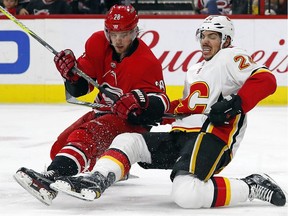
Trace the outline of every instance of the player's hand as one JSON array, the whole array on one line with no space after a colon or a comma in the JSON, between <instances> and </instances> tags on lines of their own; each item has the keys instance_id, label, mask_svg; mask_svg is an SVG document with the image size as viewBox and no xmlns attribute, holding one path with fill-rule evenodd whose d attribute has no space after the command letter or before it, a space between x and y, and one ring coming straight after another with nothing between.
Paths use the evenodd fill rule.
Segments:
<instances>
[{"instance_id":1,"label":"player's hand","mask_svg":"<svg viewBox=\"0 0 288 216\"><path fill-rule=\"evenodd\" d=\"M122 96L116 101L112 107L112 112L116 114L120 117L124 119L128 119L128 116L131 115L137 116L141 114L148 106L148 98L145 92L139 89L135 89L137 90L132 90L131 92L127 93Z\"/></svg>"},{"instance_id":2,"label":"player's hand","mask_svg":"<svg viewBox=\"0 0 288 216\"><path fill-rule=\"evenodd\" d=\"M224 125L225 124L229 124L229 121L235 117L238 114L242 112L241 101L241 100L240 96L232 94L233 95L231 95L219 102L216 102L213 106L212 104L211 109L209 115L208 114L209 119L213 125L218 126Z\"/></svg>"},{"instance_id":3,"label":"player's hand","mask_svg":"<svg viewBox=\"0 0 288 216\"><path fill-rule=\"evenodd\" d=\"M76 59L73 52L69 49L65 49L56 54L54 58L54 62L56 66L62 77L69 81L74 82L78 80L79 78L79 76L78 75L73 73L72 70L72 69L76 64Z\"/></svg>"}]
</instances>

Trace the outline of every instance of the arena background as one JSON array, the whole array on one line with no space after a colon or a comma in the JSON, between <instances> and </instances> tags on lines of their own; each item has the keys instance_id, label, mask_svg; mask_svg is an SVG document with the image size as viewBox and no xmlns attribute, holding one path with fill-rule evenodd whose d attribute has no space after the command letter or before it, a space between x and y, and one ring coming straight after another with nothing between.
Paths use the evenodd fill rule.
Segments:
<instances>
[{"instance_id":1,"label":"arena background","mask_svg":"<svg viewBox=\"0 0 288 216\"><path fill-rule=\"evenodd\" d=\"M25 33L20 27L7 18L1 17L0 23L0 103L61 103L65 102L63 82L53 63L53 54L33 38ZM148 45L162 64L168 94L172 100L181 97L185 73L191 65L201 60L201 54L195 36L196 29L201 25L204 17L199 15L173 16L156 16L140 15L139 27L141 31L139 35ZM278 86L276 93L262 101L259 105L287 105L287 80L288 64L287 31L288 25L286 16L235 16L231 16L235 26L235 37L232 44L245 48L255 61L268 66L276 77ZM34 17L19 17L19 20L54 48L59 51L66 48L72 49L77 57L83 53L85 42L92 33L103 29L104 20L102 15L84 16L61 16L52 15L45 17L40 16ZM88 95L79 99L92 102L97 91L97 89ZM137 73L137 67L134 72Z\"/></svg>"}]
</instances>

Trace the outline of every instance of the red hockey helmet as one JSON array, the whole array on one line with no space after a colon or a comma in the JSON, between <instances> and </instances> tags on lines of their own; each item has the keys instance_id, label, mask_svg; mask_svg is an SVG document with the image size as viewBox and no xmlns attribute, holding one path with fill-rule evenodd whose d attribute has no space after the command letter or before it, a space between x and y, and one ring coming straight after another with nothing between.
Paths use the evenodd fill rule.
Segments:
<instances>
[{"instance_id":1,"label":"red hockey helmet","mask_svg":"<svg viewBox=\"0 0 288 216\"><path fill-rule=\"evenodd\" d=\"M132 5L115 5L113 6L112 6L107 15L105 19L105 31L108 41L109 39L109 32L112 31L118 32L121 31L128 31L132 30L136 28L138 23L138 17L137 13L135 9Z\"/></svg>"}]
</instances>

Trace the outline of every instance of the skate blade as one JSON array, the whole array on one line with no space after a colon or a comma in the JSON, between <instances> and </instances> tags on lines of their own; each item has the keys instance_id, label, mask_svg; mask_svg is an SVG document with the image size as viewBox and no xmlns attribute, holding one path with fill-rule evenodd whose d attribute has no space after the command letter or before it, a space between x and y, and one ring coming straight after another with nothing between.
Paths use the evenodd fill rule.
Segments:
<instances>
[{"instance_id":1,"label":"skate blade","mask_svg":"<svg viewBox=\"0 0 288 216\"><path fill-rule=\"evenodd\" d=\"M128 179L135 179L139 178L139 176L131 174L129 174Z\"/></svg>"},{"instance_id":2,"label":"skate blade","mask_svg":"<svg viewBox=\"0 0 288 216\"><path fill-rule=\"evenodd\" d=\"M70 184L64 181L60 180L56 180L55 182L50 185L51 188L59 192L59 191L64 193L70 196L86 201L92 201L95 199L100 197L100 196L96 191L96 193L92 190L86 189L82 189L80 193L73 191Z\"/></svg>"},{"instance_id":3,"label":"skate blade","mask_svg":"<svg viewBox=\"0 0 288 216\"><path fill-rule=\"evenodd\" d=\"M20 171L13 175L13 177L17 183L21 186L34 197L44 204L48 206L52 204L51 193L49 192L44 188L42 188L38 191L34 190L31 186L33 184L33 180L26 174L23 172Z\"/></svg>"}]
</instances>

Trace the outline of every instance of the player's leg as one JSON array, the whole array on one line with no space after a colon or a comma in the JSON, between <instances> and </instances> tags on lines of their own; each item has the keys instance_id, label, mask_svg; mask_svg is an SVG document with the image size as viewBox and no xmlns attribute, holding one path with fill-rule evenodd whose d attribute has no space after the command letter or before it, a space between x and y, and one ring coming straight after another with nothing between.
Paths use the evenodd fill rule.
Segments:
<instances>
[{"instance_id":1,"label":"player's leg","mask_svg":"<svg viewBox=\"0 0 288 216\"><path fill-rule=\"evenodd\" d=\"M50 157L53 161L59 151L67 144L67 140L69 136L73 131L77 129L82 125L87 122L91 121L91 120L96 118L96 113L92 110L82 116L77 120L73 123L60 134L57 138L57 139L52 146L50 152Z\"/></svg>"},{"instance_id":2,"label":"player's leg","mask_svg":"<svg viewBox=\"0 0 288 216\"><path fill-rule=\"evenodd\" d=\"M100 157L95 166L92 174L78 177L60 177L55 183L51 185L54 189L62 191L81 199L89 200L93 200L100 197L103 192L112 184L123 178L129 171L132 164L140 161L146 164L151 164L152 160L152 157L146 142L153 143L153 147L160 146L166 140L165 136L169 138L170 137L169 133L152 133L154 136L149 136L149 141L145 140L143 136L137 133L125 133L117 136L113 141L109 149Z\"/></svg>"},{"instance_id":3,"label":"player's leg","mask_svg":"<svg viewBox=\"0 0 288 216\"><path fill-rule=\"evenodd\" d=\"M144 127L131 125L126 121L114 115L107 114L91 120L79 126L73 131L70 134L67 138L66 143L55 156L48 168L50 174L53 170L54 176L49 175L49 179L45 174L41 174L30 169L24 168L19 169L14 176L17 182L32 194L38 194L38 199L41 198L40 191L45 186L43 186L46 181L46 185L45 189L48 190L51 182L57 176L71 176L84 171L88 169L92 169L98 155L103 153L109 146L115 136L126 131L137 131L142 132L147 130L143 128ZM50 194L55 193L55 191L50 188ZM52 195L48 197L56 197Z\"/></svg>"},{"instance_id":4,"label":"player's leg","mask_svg":"<svg viewBox=\"0 0 288 216\"><path fill-rule=\"evenodd\" d=\"M77 129L72 132L67 139L67 144L57 153L55 158L47 169L52 170L58 169L60 176L68 176L77 174L88 170L92 170L97 158L104 153L104 152L110 145L115 137L120 134L126 132L145 132L148 130L138 125L133 125L129 123L125 120L113 114L107 114L96 118L82 125ZM64 160L67 162L70 158L78 168L68 175L67 174L67 167L72 172L71 165L67 166L62 166L65 164Z\"/></svg>"},{"instance_id":5,"label":"player's leg","mask_svg":"<svg viewBox=\"0 0 288 216\"><path fill-rule=\"evenodd\" d=\"M258 199L272 204L278 206L284 206L286 202L286 198L284 193L277 183L268 176L264 174L254 174L244 178L227 178L219 176L213 177L206 182L199 179L194 175L190 173L181 175L176 175L172 187L172 198L181 208L205 208L225 206L232 206L248 200Z\"/></svg>"},{"instance_id":6,"label":"player's leg","mask_svg":"<svg viewBox=\"0 0 288 216\"><path fill-rule=\"evenodd\" d=\"M230 161L230 152L225 143L213 135L204 133L196 134L191 133L190 135L186 135L181 142L185 145L182 147L180 158L175 165L171 177L173 179L172 192L172 199L180 206L184 208L206 208L222 206L234 205L238 203L247 201L249 197L257 198L271 203L275 205L282 205L286 202L285 195L279 187L269 179L264 176L258 175L253 175L243 179L229 178L218 176L214 176L214 174L219 173ZM190 136L190 140L186 140L188 136Z\"/></svg>"},{"instance_id":7,"label":"player's leg","mask_svg":"<svg viewBox=\"0 0 288 216\"><path fill-rule=\"evenodd\" d=\"M47 205L50 205L52 201L56 196L57 192L49 187L52 182L56 179L54 178L59 176L59 172L56 170L45 171L40 173L28 168L22 167L17 171L13 177L19 184L31 194L39 200ZM52 160L55 159L56 154L67 144L67 140L69 136L73 131L77 129L83 124L95 118L95 111L91 111L85 114L72 124L59 135L56 142L52 146L50 154ZM68 158L63 163L63 167L72 167L66 170L77 170L77 166L75 166L74 162ZM69 175L72 173L62 173L63 174Z\"/></svg>"}]
</instances>

